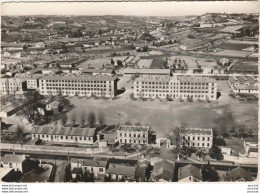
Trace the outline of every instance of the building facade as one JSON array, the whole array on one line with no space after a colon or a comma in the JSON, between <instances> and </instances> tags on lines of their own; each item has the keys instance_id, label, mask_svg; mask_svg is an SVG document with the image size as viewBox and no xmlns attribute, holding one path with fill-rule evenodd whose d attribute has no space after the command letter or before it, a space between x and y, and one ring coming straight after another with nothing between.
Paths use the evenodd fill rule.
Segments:
<instances>
[{"instance_id":1,"label":"building facade","mask_svg":"<svg viewBox=\"0 0 260 193\"><path fill-rule=\"evenodd\" d=\"M168 76L143 76L136 79L134 83L134 98L157 98L164 99L168 98L175 99L173 98L186 99L199 99L206 100L204 99L213 100L217 100L217 85L216 80L208 77L196 76L172 76L174 77Z\"/></svg>"},{"instance_id":2,"label":"building facade","mask_svg":"<svg viewBox=\"0 0 260 193\"><path fill-rule=\"evenodd\" d=\"M120 125L117 131L117 140L122 144L148 144L148 134L150 127L148 126L138 126L124 125Z\"/></svg>"},{"instance_id":3,"label":"building facade","mask_svg":"<svg viewBox=\"0 0 260 193\"><path fill-rule=\"evenodd\" d=\"M82 96L111 97L115 97L117 90L117 84L118 78L117 76L95 75L97 76L83 75L68 74L56 75L46 75L40 79L40 94L45 95L53 95L76 96Z\"/></svg>"},{"instance_id":4,"label":"building facade","mask_svg":"<svg viewBox=\"0 0 260 193\"><path fill-rule=\"evenodd\" d=\"M233 92L238 93L258 93L258 79L252 76L230 76L228 80L228 82L233 91Z\"/></svg>"},{"instance_id":5,"label":"building facade","mask_svg":"<svg viewBox=\"0 0 260 193\"><path fill-rule=\"evenodd\" d=\"M213 133L212 129L191 128L182 128L180 132L181 142L184 147L184 145L186 146L200 148L211 148L213 143Z\"/></svg>"},{"instance_id":6,"label":"building facade","mask_svg":"<svg viewBox=\"0 0 260 193\"><path fill-rule=\"evenodd\" d=\"M1 78L1 91L2 95L17 94L23 94L24 85L24 81L20 79L16 78Z\"/></svg>"}]
</instances>

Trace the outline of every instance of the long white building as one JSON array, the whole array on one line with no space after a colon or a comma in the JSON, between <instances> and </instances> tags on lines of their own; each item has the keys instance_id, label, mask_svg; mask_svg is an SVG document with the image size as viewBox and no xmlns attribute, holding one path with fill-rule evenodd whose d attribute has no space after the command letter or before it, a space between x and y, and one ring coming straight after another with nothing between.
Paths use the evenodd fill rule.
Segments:
<instances>
[{"instance_id":1,"label":"long white building","mask_svg":"<svg viewBox=\"0 0 260 193\"><path fill-rule=\"evenodd\" d=\"M110 76L104 75L97 75L93 76L80 74L80 75L71 74L51 75L47 74L41 78L39 82L40 86L39 91L40 89L40 94L45 95L56 95L79 96L85 96L108 97L115 97L117 90L117 85L118 77L115 75Z\"/></svg>"},{"instance_id":2,"label":"long white building","mask_svg":"<svg viewBox=\"0 0 260 193\"><path fill-rule=\"evenodd\" d=\"M189 98L194 99L200 99L217 100L217 83L215 79L207 77L197 76L141 76L135 80L134 85L134 97L137 98L178 98L185 99Z\"/></svg>"},{"instance_id":3,"label":"long white building","mask_svg":"<svg viewBox=\"0 0 260 193\"><path fill-rule=\"evenodd\" d=\"M21 79L17 78L1 78L1 93L2 95L17 94L23 94L23 90L25 82Z\"/></svg>"}]
</instances>

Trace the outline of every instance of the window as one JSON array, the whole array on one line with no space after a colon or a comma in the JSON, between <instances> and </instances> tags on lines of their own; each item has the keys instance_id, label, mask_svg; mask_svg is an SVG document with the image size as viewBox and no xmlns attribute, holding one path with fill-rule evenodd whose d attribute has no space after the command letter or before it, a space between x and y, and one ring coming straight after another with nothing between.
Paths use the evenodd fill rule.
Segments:
<instances>
[{"instance_id":1,"label":"window","mask_svg":"<svg viewBox=\"0 0 260 193\"><path fill-rule=\"evenodd\" d=\"M103 168L99 168L99 172L103 172L104 171Z\"/></svg>"}]
</instances>

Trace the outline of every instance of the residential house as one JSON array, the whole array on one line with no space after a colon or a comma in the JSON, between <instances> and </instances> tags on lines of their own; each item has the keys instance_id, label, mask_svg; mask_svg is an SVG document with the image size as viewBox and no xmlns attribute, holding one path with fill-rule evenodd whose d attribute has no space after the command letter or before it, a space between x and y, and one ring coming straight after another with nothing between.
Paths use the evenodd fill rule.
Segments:
<instances>
[{"instance_id":1,"label":"residential house","mask_svg":"<svg viewBox=\"0 0 260 193\"><path fill-rule=\"evenodd\" d=\"M202 176L201 169L196 167L196 166L190 164L183 167L180 167L178 171L178 181L181 182L201 182L202 180Z\"/></svg>"},{"instance_id":2,"label":"residential house","mask_svg":"<svg viewBox=\"0 0 260 193\"><path fill-rule=\"evenodd\" d=\"M101 174L105 176L108 165L108 161L105 159L95 158L83 159L79 159L73 158L70 160L71 166L72 171L75 168L81 168L83 173L86 171L87 171L94 174L95 179L96 178Z\"/></svg>"},{"instance_id":3,"label":"residential house","mask_svg":"<svg viewBox=\"0 0 260 193\"><path fill-rule=\"evenodd\" d=\"M161 160L163 161L156 162L154 165L154 166L150 179L150 181L159 182L173 182L174 179L175 163L169 160Z\"/></svg>"}]
</instances>

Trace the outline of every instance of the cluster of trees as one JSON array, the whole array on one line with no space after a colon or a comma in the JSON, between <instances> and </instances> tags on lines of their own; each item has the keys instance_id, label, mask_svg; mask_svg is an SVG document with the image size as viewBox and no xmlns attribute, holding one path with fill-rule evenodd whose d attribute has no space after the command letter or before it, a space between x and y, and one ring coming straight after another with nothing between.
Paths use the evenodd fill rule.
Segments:
<instances>
[{"instance_id":1,"label":"cluster of trees","mask_svg":"<svg viewBox=\"0 0 260 193\"><path fill-rule=\"evenodd\" d=\"M73 126L77 126L76 125L77 118L79 118L80 125L83 127L86 123L87 122L89 127L95 127L96 125L97 119L100 125L104 125L105 123L105 115L102 111L98 112L97 117L93 111L90 111L87 115L86 111L82 110L82 111L78 113L75 111L72 112L70 118L73 125ZM62 125L65 126L67 125L68 117L65 113L60 116L60 120Z\"/></svg>"},{"instance_id":2,"label":"cluster of trees","mask_svg":"<svg viewBox=\"0 0 260 193\"><path fill-rule=\"evenodd\" d=\"M12 98L12 104L17 107L21 109L18 113L18 115L20 115L27 119L29 123L42 124L42 123L46 124L52 120L58 120L62 113L63 113L70 110L73 106L71 105L69 100L61 96L57 98L53 97L54 96L47 97L47 101L49 102L53 102L54 100L58 101L59 105L58 105L57 109L53 110L54 111L49 112L45 109L46 103L44 96L40 95L37 91L27 91L22 98Z\"/></svg>"},{"instance_id":3,"label":"cluster of trees","mask_svg":"<svg viewBox=\"0 0 260 193\"><path fill-rule=\"evenodd\" d=\"M153 41L152 46L157 46L158 47L166 45L170 45L171 44L176 43L176 41L168 40L170 41Z\"/></svg>"}]
</instances>

